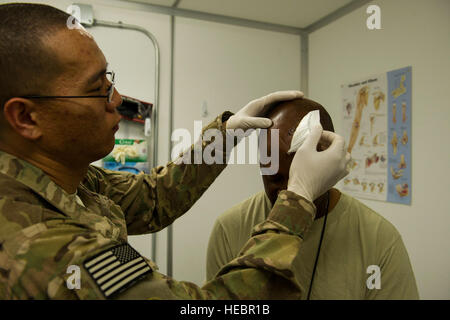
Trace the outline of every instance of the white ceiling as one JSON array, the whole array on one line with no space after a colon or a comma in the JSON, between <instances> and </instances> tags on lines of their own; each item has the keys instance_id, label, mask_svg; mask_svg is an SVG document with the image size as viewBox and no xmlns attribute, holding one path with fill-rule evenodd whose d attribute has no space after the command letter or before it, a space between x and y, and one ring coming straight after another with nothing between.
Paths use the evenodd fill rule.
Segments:
<instances>
[{"instance_id":1,"label":"white ceiling","mask_svg":"<svg viewBox=\"0 0 450 320\"><path fill-rule=\"evenodd\" d=\"M264 22L295 27L300 28L304 28L315 22L352 1L353 0L181 0L177 8L203 12ZM176 0L130 0L132 1L166 6L170 7L174 4Z\"/></svg>"}]
</instances>

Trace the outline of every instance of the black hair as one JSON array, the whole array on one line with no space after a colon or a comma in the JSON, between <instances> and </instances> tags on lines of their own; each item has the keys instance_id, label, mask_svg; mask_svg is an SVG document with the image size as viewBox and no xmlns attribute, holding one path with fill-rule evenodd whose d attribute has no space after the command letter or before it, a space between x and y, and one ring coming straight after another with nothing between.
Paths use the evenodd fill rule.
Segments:
<instances>
[{"instance_id":1,"label":"black hair","mask_svg":"<svg viewBox=\"0 0 450 320\"><path fill-rule=\"evenodd\" d=\"M24 3L11 3L0 5L0 107L2 108L8 99L18 96L30 94L39 94L48 88L51 80L55 78L61 69L56 55L46 44L46 40L52 35L65 27L70 16L68 13L47 5Z\"/></svg>"}]
</instances>

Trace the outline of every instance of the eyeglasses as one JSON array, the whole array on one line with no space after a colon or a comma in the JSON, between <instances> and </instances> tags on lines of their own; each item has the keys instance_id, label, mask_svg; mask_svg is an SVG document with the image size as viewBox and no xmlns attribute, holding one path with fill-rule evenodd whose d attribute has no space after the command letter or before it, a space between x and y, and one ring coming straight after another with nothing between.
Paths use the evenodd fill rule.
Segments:
<instances>
[{"instance_id":1,"label":"eyeglasses","mask_svg":"<svg viewBox=\"0 0 450 320\"><path fill-rule=\"evenodd\" d=\"M111 103L113 98L115 85L115 73L116 72L112 71L110 72L106 72L106 76L107 80L111 83L111 85L108 89L106 95L83 96L47 96L35 95L21 96L21 98L32 99L51 99L70 98L68 99L77 98L107 98L107 103Z\"/></svg>"}]
</instances>

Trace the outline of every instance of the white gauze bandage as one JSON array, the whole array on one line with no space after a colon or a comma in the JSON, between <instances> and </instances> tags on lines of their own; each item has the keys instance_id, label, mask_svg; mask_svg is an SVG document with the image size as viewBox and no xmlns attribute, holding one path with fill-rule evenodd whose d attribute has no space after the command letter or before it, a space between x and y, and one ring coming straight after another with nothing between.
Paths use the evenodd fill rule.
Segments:
<instances>
[{"instance_id":1,"label":"white gauze bandage","mask_svg":"<svg viewBox=\"0 0 450 320\"><path fill-rule=\"evenodd\" d=\"M319 110L315 110L308 113L300 122L293 135L290 148L288 154L296 152L304 142L311 132L312 129L315 125L320 124L320 115Z\"/></svg>"}]
</instances>

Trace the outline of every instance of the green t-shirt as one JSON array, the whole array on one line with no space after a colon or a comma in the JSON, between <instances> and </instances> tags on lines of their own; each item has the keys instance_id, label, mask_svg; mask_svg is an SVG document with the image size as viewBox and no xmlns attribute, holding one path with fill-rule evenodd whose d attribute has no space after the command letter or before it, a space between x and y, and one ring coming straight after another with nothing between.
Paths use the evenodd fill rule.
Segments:
<instances>
[{"instance_id":1,"label":"green t-shirt","mask_svg":"<svg viewBox=\"0 0 450 320\"><path fill-rule=\"evenodd\" d=\"M311 299L420 299L408 254L398 231L390 222L357 200L345 194L341 194L339 201L328 216L316 271L311 292ZM211 279L224 265L238 255L240 250L250 237L253 226L265 220L272 206L264 191L263 191L233 207L224 213L217 219L210 237L207 255L207 280ZM300 284L306 297L310 284L324 221L324 217L315 220L305 237L301 249L299 270L301 275ZM379 287L374 279L376 274L369 266L379 266Z\"/></svg>"}]
</instances>

